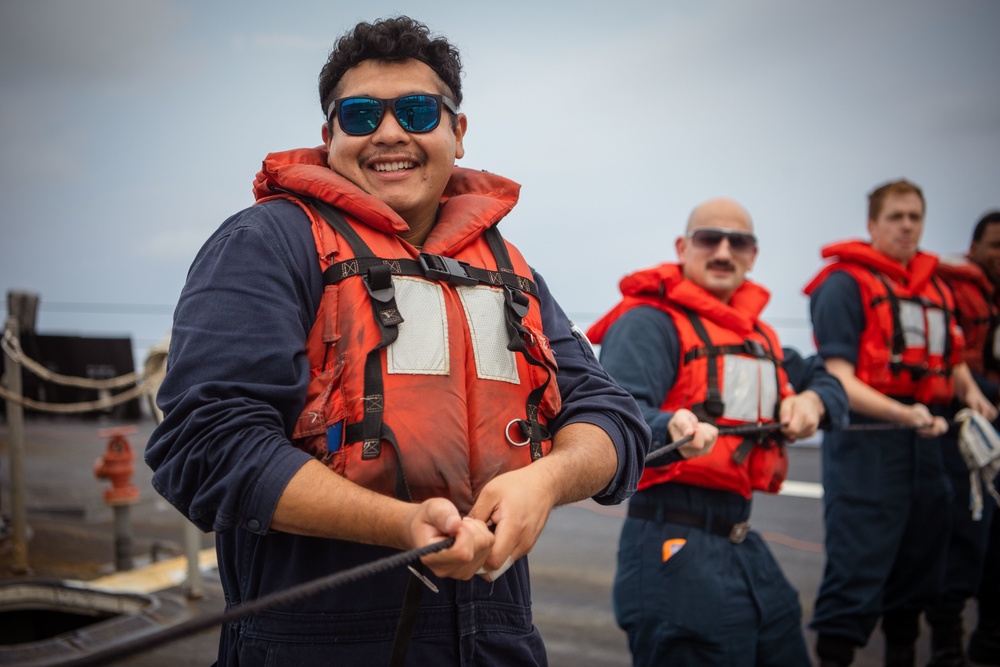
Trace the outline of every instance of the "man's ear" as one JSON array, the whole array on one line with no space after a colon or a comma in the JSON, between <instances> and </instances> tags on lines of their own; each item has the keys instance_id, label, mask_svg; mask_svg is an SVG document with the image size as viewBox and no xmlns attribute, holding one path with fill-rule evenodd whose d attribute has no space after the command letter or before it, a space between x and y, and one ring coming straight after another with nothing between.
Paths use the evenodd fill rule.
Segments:
<instances>
[{"instance_id":1,"label":"man's ear","mask_svg":"<svg viewBox=\"0 0 1000 667\"><path fill-rule=\"evenodd\" d=\"M456 139L455 158L460 160L464 155L463 139L468 127L467 116L460 112L456 117L453 131Z\"/></svg>"},{"instance_id":2,"label":"man's ear","mask_svg":"<svg viewBox=\"0 0 1000 667\"><path fill-rule=\"evenodd\" d=\"M329 146L330 133L329 128L329 123L324 123L322 126L321 133L323 144Z\"/></svg>"}]
</instances>

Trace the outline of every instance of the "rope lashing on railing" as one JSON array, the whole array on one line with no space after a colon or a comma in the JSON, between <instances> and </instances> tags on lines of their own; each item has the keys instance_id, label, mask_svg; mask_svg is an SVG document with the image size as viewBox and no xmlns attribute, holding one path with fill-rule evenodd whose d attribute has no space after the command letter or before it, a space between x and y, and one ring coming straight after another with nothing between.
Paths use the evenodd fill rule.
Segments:
<instances>
[{"instance_id":1,"label":"rope lashing on railing","mask_svg":"<svg viewBox=\"0 0 1000 667\"><path fill-rule=\"evenodd\" d=\"M41 379L57 384L80 388L99 390L107 390L125 387L141 381L141 376L134 372L113 378L99 379L82 378L60 374L50 370L38 362L25 355L18 340L11 332L6 331L0 344L5 352Z\"/></svg>"},{"instance_id":2,"label":"rope lashing on railing","mask_svg":"<svg viewBox=\"0 0 1000 667\"><path fill-rule=\"evenodd\" d=\"M218 613L195 618L151 634L140 636L64 663L59 663L64 667L91 667L102 666L114 660L139 653L208 629L244 618L274 607L295 602L320 592L331 589L416 562L423 557L451 547L455 541L455 537L448 537L442 541L396 554L288 588L245 603Z\"/></svg>"},{"instance_id":3,"label":"rope lashing on railing","mask_svg":"<svg viewBox=\"0 0 1000 667\"><path fill-rule=\"evenodd\" d=\"M93 401L70 403L56 403L37 401L11 392L4 385L0 383L0 398L15 402L27 408L43 412L62 413L76 413L105 410L149 394L159 385L165 374L165 362L145 374L132 372L115 378L99 379L82 378L60 374L50 370L24 353L19 341L10 331L6 331L0 344L3 351L26 369L41 379L55 384L98 391L108 391L125 387L131 388L117 394L101 397Z\"/></svg>"}]
</instances>

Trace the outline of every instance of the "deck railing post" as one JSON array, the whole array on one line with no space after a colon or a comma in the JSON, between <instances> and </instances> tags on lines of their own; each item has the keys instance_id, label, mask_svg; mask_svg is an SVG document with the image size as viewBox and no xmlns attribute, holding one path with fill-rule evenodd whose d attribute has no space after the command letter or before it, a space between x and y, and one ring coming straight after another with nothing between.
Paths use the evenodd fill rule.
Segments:
<instances>
[{"instance_id":1,"label":"deck railing post","mask_svg":"<svg viewBox=\"0 0 1000 667\"><path fill-rule=\"evenodd\" d=\"M23 407L19 401L7 399L6 404L6 412L10 438L8 449L11 485L12 557L11 570L18 574L30 574L31 570L28 559L27 528L24 470L24 453L25 449L24 434ZM20 362L4 350L4 383L8 392L17 398L21 397L23 392ZM19 332L18 323L15 318L8 318L5 327L4 337L16 340Z\"/></svg>"}]
</instances>

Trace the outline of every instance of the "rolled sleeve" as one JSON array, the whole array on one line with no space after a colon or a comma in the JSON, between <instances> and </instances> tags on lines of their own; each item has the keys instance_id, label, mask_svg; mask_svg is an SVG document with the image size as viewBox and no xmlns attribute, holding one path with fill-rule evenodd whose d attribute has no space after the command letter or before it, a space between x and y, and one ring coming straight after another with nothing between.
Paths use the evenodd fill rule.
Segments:
<instances>
[{"instance_id":1,"label":"rolled sleeve","mask_svg":"<svg viewBox=\"0 0 1000 667\"><path fill-rule=\"evenodd\" d=\"M323 287L308 218L291 203L275 202L250 208L227 221L206 243L193 263L175 313L166 375L157 398L165 417L148 442L144 458L154 471L153 486L202 530L225 531L237 525L259 534L267 531L277 502L291 477L311 457L290 444L291 430L303 406L310 370L304 347Z\"/></svg>"},{"instance_id":2,"label":"rolled sleeve","mask_svg":"<svg viewBox=\"0 0 1000 667\"><path fill-rule=\"evenodd\" d=\"M670 443L672 439L667 428L674 412L663 411L661 407L676 378L679 359L679 339L675 325L668 314L653 307L641 306L625 312L609 329L603 339L600 358L602 366L635 400L651 432L652 442L651 449L656 449ZM671 459L679 460L683 457L675 450ZM658 459L658 464L670 463L669 459Z\"/></svg>"},{"instance_id":3,"label":"rolled sleeve","mask_svg":"<svg viewBox=\"0 0 1000 667\"><path fill-rule=\"evenodd\" d=\"M810 314L818 354L824 359L841 358L854 365L857 364L861 333L865 326L865 316L858 285L852 276L842 271L835 271L815 290L810 299Z\"/></svg>"},{"instance_id":4,"label":"rolled sleeve","mask_svg":"<svg viewBox=\"0 0 1000 667\"><path fill-rule=\"evenodd\" d=\"M823 402L826 412L820 428L842 428L848 425L849 417L848 398L839 380L826 371L823 360L818 354L803 358L798 351L791 348L783 348L784 366L788 379L797 393L808 390L815 392Z\"/></svg>"}]
</instances>

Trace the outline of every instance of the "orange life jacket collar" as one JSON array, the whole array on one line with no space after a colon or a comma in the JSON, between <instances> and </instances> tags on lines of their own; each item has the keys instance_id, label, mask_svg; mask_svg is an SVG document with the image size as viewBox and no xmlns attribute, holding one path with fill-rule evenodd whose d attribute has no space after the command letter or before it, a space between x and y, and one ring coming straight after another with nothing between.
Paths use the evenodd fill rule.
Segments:
<instances>
[{"instance_id":1,"label":"orange life jacket collar","mask_svg":"<svg viewBox=\"0 0 1000 667\"><path fill-rule=\"evenodd\" d=\"M836 260L841 263L856 264L879 271L900 285L900 296L908 296L920 293L925 289L933 276L939 261L937 256L919 251L906 266L874 249L870 243L858 240L852 240L828 245L821 250L822 258ZM809 296L837 264L831 264L804 288L805 294Z\"/></svg>"},{"instance_id":2,"label":"orange life jacket collar","mask_svg":"<svg viewBox=\"0 0 1000 667\"><path fill-rule=\"evenodd\" d=\"M674 263L664 263L655 267L638 271L623 278L618 285L624 299L588 329L587 337L596 344L600 343L611 324L627 310L642 304L660 307L666 301L695 310L702 316L745 337L752 333L758 317L769 301L770 293L763 286L746 279L733 294L728 304L698 285L684 278L681 265Z\"/></svg>"},{"instance_id":3,"label":"orange life jacket collar","mask_svg":"<svg viewBox=\"0 0 1000 667\"><path fill-rule=\"evenodd\" d=\"M937 256L919 251L906 266L876 251L868 242L848 241L830 245L823 249L822 256L836 260L823 268L805 287L804 292L810 296L833 272L843 271L852 276L858 285L865 316L865 328L861 333L855 372L858 378L881 393L896 397L911 397L922 403L948 403L954 395L954 382L951 376L952 367L961 361L961 335L954 325L954 305L950 292L933 276L939 263ZM916 308L919 322L911 322L909 326L919 326L920 331L911 332L902 322L904 304L910 314ZM940 320L940 326L930 326L931 316ZM942 340L931 340L932 335L940 336Z\"/></svg>"},{"instance_id":4,"label":"orange life jacket collar","mask_svg":"<svg viewBox=\"0 0 1000 667\"><path fill-rule=\"evenodd\" d=\"M328 165L326 147L272 153L267 156L254 181L254 193L257 200L272 196L283 188L327 202L351 218L386 234L401 235L409 231L409 226L399 215L378 198L363 191L350 181L331 170ZM479 237L483 231L505 217L518 201L520 185L506 178L486 172L455 167L441 201L437 222L423 245L423 250L432 254L451 256ZM321 253L327 250L333 252L331 248L321 248Z\"/></svg>"}]
</instances>

